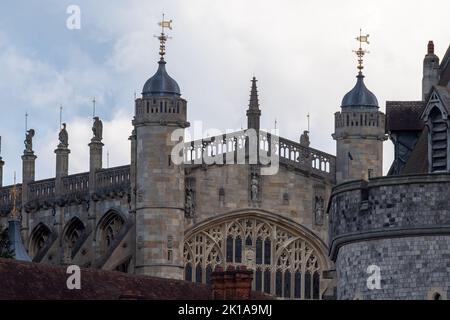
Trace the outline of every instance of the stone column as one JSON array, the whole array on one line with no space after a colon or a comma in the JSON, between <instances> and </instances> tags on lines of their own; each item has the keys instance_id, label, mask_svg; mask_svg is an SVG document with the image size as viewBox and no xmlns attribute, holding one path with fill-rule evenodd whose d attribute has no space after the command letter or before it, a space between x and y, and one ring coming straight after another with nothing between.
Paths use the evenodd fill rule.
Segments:
<instances>
[{"instance_id":1,"label":"stone column","mask_svg":"<svg viewBox=\"0 0 450 320\"><path fill-rule=\"evenodd\" d=\"M28 215L25 210L25 206L28 201L28 187L29 183L34 182L35 178L35 161L37 157L33 151L29 151L25 150L22 156L22 223L24 234L26 240L28 236L28 230L29 226Z\"/></svg>"},{"instance_id":2,"label":"stone column","mask_svg":"<svg viewBox=\"0 0 450 320\"><path fill-rule=\"evenodd\" d=\"M68 170L69 158L70 150L66 147L58 146L58 148L54 151L56 155L56 171L55 178L56 176L55 187L55 193L57 194L61 194L62 192L62 178L68 175Z\"/></svg>"},{"instance_id":3,"label":"stone column","mask_svg":"<svg viewBox=\"0 0 450 320\"><path fill-rule=\"evenodd\" d=\"M2 159L2 157L0 157L0 187L4 186L3 185L3 167L5 163Z\"/></svg>"},{"instance_id":4,"label":"stone column","mask_svg":"<svg viewBox=\"0 0 450 320\"><path fill-rule=\"evenodd\" d=\"M90 193L93 193L95 190L95 172L100 169L102 168L102 156L103 148L104 144L100 141L93 139L92 139L90 144L89 142L90 154L90 171L89 169L90 174L89 185Z\"/></svg>"}]
</instances>

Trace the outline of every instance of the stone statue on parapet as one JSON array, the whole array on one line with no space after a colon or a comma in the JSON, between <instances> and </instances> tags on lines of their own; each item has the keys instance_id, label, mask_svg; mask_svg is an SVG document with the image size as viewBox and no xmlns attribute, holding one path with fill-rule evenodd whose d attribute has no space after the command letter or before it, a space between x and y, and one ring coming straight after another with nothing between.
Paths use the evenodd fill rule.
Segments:
<instances>
[{"instance_id":1,"label":"stone statue on parapet","mask_svg":"<svg viewBox=\"0 0 450 320\"><path fill-rule=\"evenodd\" d=\"M59 142L60 142L58 146L60 148L67 148L68 146L68 133L66 129L66 123L63 123L62 126L63 126L59 133Z\"/></svg>"},{"instance_id":2,"label":"stone statue on parapet","mask_svg":"<svg viewBox=\"0 0 450 320\"><path fill-rule=\"evenodd\" d=\"M309 131L305 130L301 136L300 139L300 145L304 146L305 147L309 147L310 143L309 135Z\"/></svg>"},{"instance_id":3,"label":"stone statue on parapet","mask_svg":"<svg viewBox=\"0 0 450 320\"><path fill-rule=\"evenodd\" d=\"M34 129L29 129L26 133L26 137L24 141L25 147L25 148L24 152L28 153L32 153L33 151L33 145L32 140L35 134L35 133Z\"/></svg>"},{"instance_id":4,"label":"stone statue on parapet","mask_svg":"<svg viewBox=\"0 0 450 320\"><path fill-rule=\"evenodd\" d=\"M102 121L101 121L98 116L94 117L94 121L92 129L94 137L91 139L95 141L100 141L102 140L102 136L103 126Z\"/></svg>"}]
</instances>

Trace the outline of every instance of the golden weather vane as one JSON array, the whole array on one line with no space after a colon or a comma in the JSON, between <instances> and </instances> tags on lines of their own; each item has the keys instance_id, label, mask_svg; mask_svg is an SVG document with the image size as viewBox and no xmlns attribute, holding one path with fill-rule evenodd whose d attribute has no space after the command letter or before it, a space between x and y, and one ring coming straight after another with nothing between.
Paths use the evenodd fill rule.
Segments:
<instances>
[{"instance_id":1,"label":"golden weather vane","mask_svg":"<svg viewBox=\"0 0 450 320\"><path fill-rule=\"evenodd\" d=\"M359 36L355 38L359 43L359 47L358 50L353 50L353 52L355 52L358 58L358 64L357 68L359 69L360 73L364 67L363 66L363 58L366 53L370 53L369 51L362 49L362 43L366 43L369 44L368 38L369 36L369 34L365 35L362 35L362 31L360 28L360 34Z\"/></svg>"},{"instance_id":2,"label":"golden weather vane","mask_svg":"<svg viewBox=\"0 0 450 320\"><path fill-rule=\"evenodd\" d=\"M165 50L165 44L168 39L172 39L171 38L165 34L165 28L167 28L172 31L172 20L165 20L165 16L163 13L162 18L162 20L157 24L162 27L161 28L161 34L158 36L156 36L160 42L160 52L159 52L162 61L164 60Z\"/></svg>"}]
</instances>

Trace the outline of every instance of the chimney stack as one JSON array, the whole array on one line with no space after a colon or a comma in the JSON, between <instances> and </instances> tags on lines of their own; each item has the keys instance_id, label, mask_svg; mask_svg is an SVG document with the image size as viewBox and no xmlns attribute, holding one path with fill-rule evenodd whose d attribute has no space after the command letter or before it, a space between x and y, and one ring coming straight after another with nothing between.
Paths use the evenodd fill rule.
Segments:
<instances>
[{"instance_id":1,"label":"chimney stack","mask_svg":"<svg viewBox=\"0 0 450 320\"><path fill-rule=\"evenodd\" d=\"M248 269L244 266L239 266L236 268L233 266L229 266L225 272L223 268L218 266L212 274L212 283L213 299L218 300L249 300L251 297L251 289L253 278L253 271Z\"/></svg>"}]
</instances>

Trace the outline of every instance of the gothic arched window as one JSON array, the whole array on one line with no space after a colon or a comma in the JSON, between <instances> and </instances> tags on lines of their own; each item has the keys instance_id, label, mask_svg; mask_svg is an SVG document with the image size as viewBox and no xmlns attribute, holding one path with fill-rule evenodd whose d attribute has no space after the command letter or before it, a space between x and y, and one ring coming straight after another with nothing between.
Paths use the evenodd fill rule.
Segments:
<instances>
[{"instance_id":1,"label":"gothic arched window","mask_svg":"<svg viewBox=\"0 0 450 320\"><path fill-rule=\"evenodd\" d=\"M30 243L29 250L30 256L34 258L37 255L41 252L48 243L49 240L52 232L51 231L45 224L41 223L39 223L33 230L30 237Z\"/></svg>"},{"instance_id":2,"label":"gothic arched window","mask_svg":"<svg viewBox=\"0 0 450 320\"><path fill-rule=\"evenodd\" d=\"M63 237L63 241L64 257L68 259L72 259L73 257L75 246L78 240L82 234L85 229L84 225L80 219L75 217L76 218L71 219L65 228L65 231Z\"/></svg>"},{"instance_id":3,"label":"gothic arched window","mask_svg":"<svg viewBox=\"0 0 450 320\"><path fill-rule=\"evenodd\" d=\"M305 299L321 299L320 293L321 271L325 266L321 265L326 259L323 253L313 246L303 233L294 231L276 223L257 217L233 218L214 224L214 222L187 236L184 244L185 279L189 281L206 283L210 281L210 274L218 264L225 269L229 266L245 265L254 271L254 278L251 289L286 298Z\"/></svg>"},{"instance_id":4,"label":"gothic arched window","mask_svg":"<svg viewBox=\"0 0 450 320\"><path fill-rule=\"evenodd\" d=\"M99 223L98 230L98 239L101 253L104 254L111 246L116 238L117 238L118 234L124 225L125 221L120 214L114 211L110 211L103 217Z\"/></svg>"}]
</instances>

